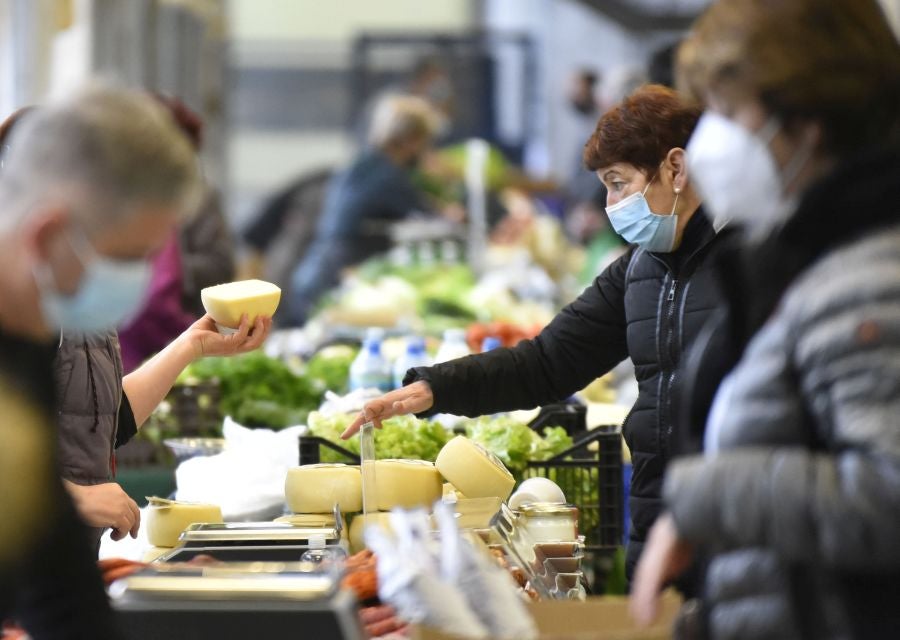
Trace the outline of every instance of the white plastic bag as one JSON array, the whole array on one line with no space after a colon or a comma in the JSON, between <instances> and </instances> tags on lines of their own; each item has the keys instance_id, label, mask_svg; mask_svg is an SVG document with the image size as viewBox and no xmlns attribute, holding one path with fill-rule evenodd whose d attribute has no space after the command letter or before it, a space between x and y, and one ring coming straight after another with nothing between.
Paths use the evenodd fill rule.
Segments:
<instances>
[{"instance_id":1,"label":"white plastic bag","mask_svg":"<svg viewBox=\"0 0 900 640\"><path fill-rule=\"evenodd\" d=\"M517 586L510 575L460 536L453 508L440 502L435 504L434 513L440 529L441 549L441 574L444 581L455 586L465 597L471 610L488 629L492 638L515 640L532 640L538 638L538 632L533 620L519 595Z\"/></svg>"},{"instance_id":2,"label":"white plastic bag","mask_svg":"<svg viewBox=\"0 0 900 640\"><path fill-rule=\"evenodd\" d=\"M284 482L289 468L297 465L299 460L298 439L307 427L291 427L277 432L265 429L248 429L226 417L223 426L223 432L226 442L225 450L217 456L192 458L180 464L176 470L177 499L220 505L225 521L242 521L269 520L282 514L284 507Z\"/></svg>"},{"instance_id":3,"label":"white plastic bag","mask_svg":"<svg viewBox=\"0 0 900 640\"><path fill-rule=\"evenodd\" d=\"M479 639L491 637L486 628L471 611L464 595L452 585L441 580L437 562L428 540L428 520L425 511L406 512L397 509L390 514L393 537L378 527L370 526L365 529L366 545L376 554L380 598L395 608L401 619L462 637Z\"/></svg>"}]
</instances>

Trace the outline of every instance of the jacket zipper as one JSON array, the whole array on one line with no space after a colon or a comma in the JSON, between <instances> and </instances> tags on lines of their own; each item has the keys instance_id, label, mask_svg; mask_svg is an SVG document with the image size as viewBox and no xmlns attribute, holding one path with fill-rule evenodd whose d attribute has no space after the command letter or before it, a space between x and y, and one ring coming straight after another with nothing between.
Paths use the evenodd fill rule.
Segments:
<instances>
[{"instance_id":1,"label":"jacket zipper","mask_svg":"<svg viewBox=\"0 0 900 640\"><path fill-rule=\"evenodd\" d=\"M675 335L675 319L678 291L678 277L666 262L649 252L650 256L658 261L665 267L668 277L672 278L665 299L667 304L665 309L666 325L664 332L665 338L658 336L664 340L660 350L661 359L660 364L660 371L661 381L658 402L658 423L657 444L661 455L667 459L669 455L669 440L672 433L672 423L670 394L675 378L675 367L673 351ZM694 250L681 266L681 274L693 273L687 269L700 252L704 250L715 238L715 236ZM664 417L668 419L664 430L663 425Z\"/></svg>"},{"instance_id":2,"label":"jacket zipper","mask_svg":"<svg viewBox=\"0 0 900 640\"><path fill-rule=\"evenodd\" d=\"M672 350L675 336L675 330L678 282L678 278L673 275L666 299L667 305L665 312L664 340L661 351L664 360L660 362L661 368L660 374L663 382L660 390L659 409L658 448L664 458L668 458L668 441L671 430L670 399L671 387L674 376L675 363Z\"/></svg>"}]
</instances>

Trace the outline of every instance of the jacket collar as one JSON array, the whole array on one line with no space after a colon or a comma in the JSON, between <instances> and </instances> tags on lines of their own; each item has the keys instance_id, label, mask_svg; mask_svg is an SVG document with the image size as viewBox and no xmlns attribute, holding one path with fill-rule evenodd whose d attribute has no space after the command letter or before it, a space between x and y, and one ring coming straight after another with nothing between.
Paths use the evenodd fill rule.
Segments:
<instances>
[{"instance_id":1,"label":"jacket collar","mask_svg":"<svg viewBox=\"0 0 900 640\"><path fill-rule=\"evenodd\" d=\"M804 195L796 212L773 238L775 242L796 248L807 255L810 260L830 249L878 229L900 223L900 147L871 150L850 159L840 165L829 175L810 187Z\"/></svg>"},{"instance_id":2,"label":"jacket collar","mask_svg":"<svg viewBox=\"0 0 900 640\"><path fill-rule=\"evenodd\" d=\"M793 216L764 242L750 246L742 244L739 232L732 233L728 243L731 250L723 251L719 266L734 315L735 333L744 344L766 320L776 307L784 292L798 275L823 255L862 236L900 223L900 149L894 147L869 150L845 161L807 190Z\"/></svg>"}]
</instances>

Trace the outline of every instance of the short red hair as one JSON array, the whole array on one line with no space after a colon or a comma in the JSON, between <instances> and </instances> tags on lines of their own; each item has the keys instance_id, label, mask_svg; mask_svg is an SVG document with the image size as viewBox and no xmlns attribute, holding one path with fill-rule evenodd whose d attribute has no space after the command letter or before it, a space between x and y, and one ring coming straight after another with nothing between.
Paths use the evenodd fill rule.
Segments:
<instances>
[{"instance_id":1,"label":"short red hair","mask_svg":"<svg viewBox=\"0 0 900 640\"><path fill-rule=\"evenodd\" d=\"M593 134L586 144L583 157L585 167L594 172L618 162L628 163L648 174L654 173L672 148L685 148L701 114L701 108L687 102L672 89L659 85L644 85L635 91L618 105L608 111L601 117Z\"/></svg>"}]
</instances>

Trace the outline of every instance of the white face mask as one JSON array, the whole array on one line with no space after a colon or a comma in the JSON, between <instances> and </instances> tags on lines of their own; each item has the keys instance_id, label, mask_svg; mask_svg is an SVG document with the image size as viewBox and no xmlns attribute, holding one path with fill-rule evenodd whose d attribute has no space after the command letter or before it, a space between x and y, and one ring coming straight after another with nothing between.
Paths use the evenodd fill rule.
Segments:
<instances>
[{"instance_id":1,"label":"white face mask","mask_svg":"<svg viewBox=\"0 0 900 640\"><path fill-rule=\"evenodd\" d=\"M782 125L772 116L759 131L754 133L722 115L707 111L702 115L686 149L691 179L713 217L713 225L718 230L730 222L740 223L753 241L766 236L785 222L796 208L796 197L785 195L785 186L794 179L812 154L812 144L803 144L781 173L769 149L769 144Z\"/></svg>"}]
</instances>

